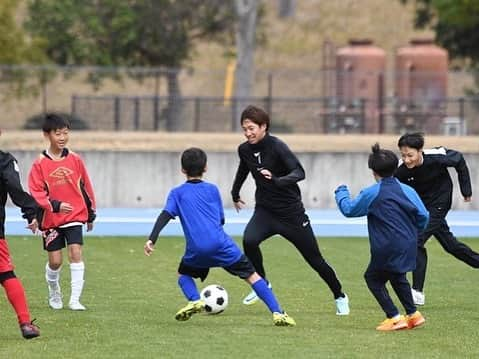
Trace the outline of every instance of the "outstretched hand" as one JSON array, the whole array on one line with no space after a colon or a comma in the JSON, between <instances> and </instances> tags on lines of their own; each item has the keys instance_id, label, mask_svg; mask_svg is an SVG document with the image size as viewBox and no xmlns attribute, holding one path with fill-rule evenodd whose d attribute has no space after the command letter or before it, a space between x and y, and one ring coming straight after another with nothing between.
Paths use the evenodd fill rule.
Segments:
<instances>
[{"instance_id":1,"label":"outstretched hand","mask_svg":"<svg viewBox=\"0 0 479 359\"><path fill-rule=\"evenodd\" d=\"M150 256L154 250L154 243L150 240L149 240L145 243L144 248L144 253L146 256Z\"/></svg>"}]
</instances>

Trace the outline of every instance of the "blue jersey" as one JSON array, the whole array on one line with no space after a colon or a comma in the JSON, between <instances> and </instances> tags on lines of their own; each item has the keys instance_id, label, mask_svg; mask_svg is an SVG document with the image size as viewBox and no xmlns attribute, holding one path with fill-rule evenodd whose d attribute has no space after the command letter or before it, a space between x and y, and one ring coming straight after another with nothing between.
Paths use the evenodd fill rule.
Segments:
<instances>
[{"instance_id":1,"label":"blue jersey","mask_svg":"<svg viewBox=\"0 0 479 359\"><path fill-rule=\"evenodd\" d=\"M346 186L340 186L336 191L336 201L341 212L347 217L357 217L367 215L369 237L371 249L371 268L375 269L401 273L409 272L415 269L416 261L418 232L424 229L428 222L429 214L417 193L411 187L401 183L393 177L387 177L367 188L363 189L355 199L350 199L350 195Z\"/></svg>"},{"instance_id":2,"label":"blue jersey","mask_svg":"<svg viewBox=\"0 0 479 359\"><path fill-rule=\"evenodd\" d=\"M201 181L189 181L171 190L168 196L166 205L164 209L173 217L179 216L186 240L186 247L183 262L189 266L202 268L217 267L224 267L229 266L238 261L242 255L242 253L232 238L225 233L223 228L224 218L224 212L219 190L215 185Z\"/></svg>"}]
</instances>

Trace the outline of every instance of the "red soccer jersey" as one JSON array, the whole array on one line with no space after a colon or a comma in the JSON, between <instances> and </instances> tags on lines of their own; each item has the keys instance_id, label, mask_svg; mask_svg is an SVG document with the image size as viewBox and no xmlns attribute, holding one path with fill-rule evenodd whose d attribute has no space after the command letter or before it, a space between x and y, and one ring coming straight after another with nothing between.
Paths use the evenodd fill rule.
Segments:
<instances>
[{"instance_id":1,"label":"red soccer jersey","mask_svg":"<svg viewBox=\"0 0 479 359\"><path fill-rule=\"evenodd\" d=\"M50 157L44 151L34 163L31 169L28 180L31 194L39 205L43 210L43 215L39 224L41 229L49 229L73 222L92 222L95 217L96 204L92 185L88 175L83 161L79 155L65 149L61 158L57 160ZM73 208L72 212L67 214L58 212L60 202L67 202L71 204Z\"/></svg>"}]
</instances>

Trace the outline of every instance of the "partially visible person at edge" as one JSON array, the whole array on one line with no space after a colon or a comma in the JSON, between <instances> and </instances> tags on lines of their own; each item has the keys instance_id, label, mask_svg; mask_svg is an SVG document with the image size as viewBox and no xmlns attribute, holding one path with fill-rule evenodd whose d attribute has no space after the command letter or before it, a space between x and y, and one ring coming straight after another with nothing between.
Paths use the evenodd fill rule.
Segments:
<instances>
[{"instance_id":1,"label":"partially visible person at edge","mask_svg":"<svg viewBox=\"0 0 479 359\"><path fill-rule=\"evenodd\" d=\"M407 133L400 137L398 144L403 163L397 169L395 175L400 181L414 188L421 198L430 214L430 218L428 226L419 236L416 268L413 272L413 277L412 291L414 300L417 305L425 305L424 289L427 264L427 252L425 246L428 239L433 236L437 239L445 251L474 268L479 268L479 254L457 239L450 230L446 218L452 204L453 183L447 168L452 167L456 170L461 193L465 202L472 202L472 189L469 170L462 154L458 151L441 147L430 149L424 149L424 135L420 133Z\"/></svg>"},{"instance_id":2,"label":"partially visible person at edge","mask_svg":"<svg viewBox=\"0 0 479 359\"><path fill-rule=\"evenodd\" d=\"M5 207L8 195L13 203L21 209L23 216L28 222L28 228L35 234L38 228L38 223L36 218L38 207L34 200L23 188L20 180L19 169L16 159L10 153L6 152L0 151L0 199L1 203L0 210L0 282L10 303L16 313L22 336L26 339L30 339L40 336L39 328L32 322L24 289L21 282L14 272L14 268L5 234L5 218L6 214Z\"/></svg>"},{"instance_id":3,"label":"partially visible person at edge","mask_svg":"<svg viewBox=\"0 0 479 359\"><path fill-rule=\"evenodd\" d=\"M51 308L57 310L63 308L63 303L60 285L60 274L63 258L62 249L67 247L70 264L71 282L71 293L68 307L72 310L78 311L87 309L80 301L84 285L84 278L85 266L82 255L83 237L83 226L86 222L87 231L91 231L96 217L95 210L95 199L92 185L83 161L79 155L71 151L66 147L69 139L70 125L68 120L56 113L46 113L42 128L44 136L49 142L49 148L43 151L33 164L29 176L29 186L30 192L42 209L40 228L44 232L43 245L48 254L48 261L45 267L45 276L48 287L48 301Z\"/></svg>"},{"instance_id":4,"label":"partially visible person at edge","mask_svg":"<svg viewBox=\"0 0 479 359\"><path fill-rule=\"evenodd\" d=\"M339 210L347 217L356 217L367 216L368 230L370 245L371 259L364 276L368 287L385 313L386 319L375 328L380 331L390 331L416 327L424 324L425 320L414 304L410 285L407 279L407 273L415 268L416 262L417 242L418 232L426 227L428 219L428 213L417 193L410 187L401 183L392 176L398 165L398 158L392 151L381 149L379 144L375 144L369 157L368 164L377 183L362 190L356 198L351 199L347 186L341 185L335 190L335 197ZM401 315L391 298L386 287L388 280L397 295L406 312L406 316Z\"/></svg>"},{"instance_id":5,"label":"partially visible person at edge","mask_svg":"<svg viewBox=\"0 0 479 359\"><path fill-rule=\"evenodd\" d=\"M307 262L329 286L335 300L336 310L336 315L348 315L350 311L348 297L344 292L333 268L326 262L321 253L309 219L305 212L299 187L297 183L305 178L305 172L299 160L283 141L269 134L270 119L268 114L260 108L253 106L248 106L241 114L240 122L247 141L239 145L238 152L240 161L231 191L234 206L238 212L244 207L245 203L240 196L240 190L249 173L253 176L256 186L255 199L256 203L253 215L246 227L244 232L243 245L245 253L252 262L260 276L267 278L260 246L263 241L278 233L293 244ZM248 305L255 303L258 299L257 294L253 291L244 298L243 303Z\"/></svg>"}]
</instances>

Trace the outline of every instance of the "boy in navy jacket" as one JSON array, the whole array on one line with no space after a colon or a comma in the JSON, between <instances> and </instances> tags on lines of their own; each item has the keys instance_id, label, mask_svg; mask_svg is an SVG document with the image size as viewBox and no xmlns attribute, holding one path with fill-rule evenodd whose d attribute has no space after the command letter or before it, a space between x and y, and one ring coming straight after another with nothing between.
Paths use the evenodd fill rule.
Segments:
<instances>
[{"instance_id":1,"label":"boy in navy jacket","mask_svg":"<svg viewBox=\"0 0 479 359\"><path fill-rule=\"evenodd\" d=\"M347 186L341 185L335 190L335 197L339 210L347 217L358 217L367 215L371 257L370 263L364 275L368 287L385 313L387 318L375 328L380 331L386 331L413 328L423 324L425 320L414 304L411 292L411 288L406 276L407 272L414 270L416 262L418 232L424 229L428 222L429 214L416 192L410 187L399 182L393 175L398 163L398 158L392 151L381 149L379 144L375 144L369 157L368 166L372 170L377 183L362 190L356 198L351 199ZM402 315L394 304L386 288L387 280L391 284L406 312L406 317Z\"/></svg>"}]
</instances>

